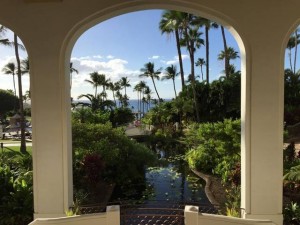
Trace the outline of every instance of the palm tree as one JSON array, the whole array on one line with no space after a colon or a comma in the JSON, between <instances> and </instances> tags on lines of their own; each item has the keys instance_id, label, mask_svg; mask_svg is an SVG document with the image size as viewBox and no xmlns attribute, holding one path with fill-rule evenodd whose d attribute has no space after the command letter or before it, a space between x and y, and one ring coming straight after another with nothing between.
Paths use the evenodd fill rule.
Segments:
<instances>
[{"instance_id":1,"label":"palm tree","mask_svg":"<svg viewBox=\"0 0 300 225\"><path fill-rule=\"evenodd\" d=\"M145 92L144 90L148 87L144 81L140 81L139 83L135 85L133 90L136 91L137 91L138 103L138 108L137 110L140 115L141 115L142 109L143 108L142 105L142 98L143 100L142 93L144 97ZM143 110L144 112L144 109Z\"/></svg>"},{"instance_id":2,"label":"palm tree","mask_svg":"<svg viewBox=\"0 0 300 225\"><path fill-rule=\"evenodd\" d=\"M23 153L27 153L26 150L25 131L25 124L24 111L23 102L22 83L22 82L21 63L19 55L19 49L18 38L16 34L14 32L14 47L17 64L17 72L18 82L19 100L20 118L20 123L21 139L20 152Z\"/></svg>"},{"instance_id":3,"label":"palm tree","mask_svg":"<svg viewBox=\"0 0 300 225\"><path fill-rule=\"evenodd\" d=\"M8 46L12 47L13 45L13 43L8 40L10 39L3 37L5 34L7 30L7 28L2 25L0 25L0 45Z\"/></svg>"},{"instance_id":4,"label":"palm tree","mask_svg":"<svg viewBox=\"0 0 300 225\"><path fill-rule=\"evenodd\" d=\"M11 62L9 64L8 62L2 70L4 73L5 74L12 75L13 79L14 95L16 96L15 78L16 67L15 63Z\"/></svg>"},{"instance_id":5,"label":"palm tree","mask_svg":"<svg viewBox=\"0 0 300 225\"><path fill-rule=\"evenodd\" d=\"M142 89L140 83L139 83L135 85L133 89L133 91L137 91L137 97L138 103L137 106L138 104L137 112L140 112L141 108L140 110L140 98Z\"/></svg>"},{"instance_id":6,"label":"palm tree","mask_svg":"<svg viewBox=\"0 0 300 225\"><path fill-rule=\"evenodd\" d=\"M200 38L202 34L202 33L198 31L198 27L190 26L188 26L185 31L182 41L182 44L185 45L189 53L190 58L191 62L191 83L193 92L193 96L196 114L196 119L198 123L200 120L200 116L198 103L197 99L196 88L195 81L196 83L195 75L195 71L194 67L195 67L194 55L197 48L204 44L204 40ZM194 16L190 15L190 22L192 22L193 17Z\"/></svg>"},{"instance_id":7,"label":"palm tree","mask_svg":"<svg viewBox=\"0 0 300 225\"><path fill-rule=\"evenodd\" d=\"M221 24L220 28L221 26L221 30L223 42L224 48L223 52L227 52L228 51L227 48L228 50L227 43L225 34L225 30L223 26ZM229 75L229 68L230 62L229 62L230 60L227 55L228 54L224 54L225 68L225 76L228 77Z\"/></svg>"},{"instance_id":8,"label":"palm tree","mask_svg":"<svg viewBox=\"0 0 300 225\"><path fill-rule=\"evenodd\" d=\"M183 19L185 14L177 11L167 10L163 12L163 14L161 20L159 24L159 29L161 30L162 34L165 33L169 35L174 32L176 40L176 45L179 59L180 71L182 87L183 90L185 86L184 79L184 75L182 57L180 43L180 36Z\"/></svg>"},{"instance_id":9,"label":"palm tree","mask_svg":"<svg viewBox=\"0 0 300 225\"><path fill-rule=\"evenodd\" d=\"M102 85L102 92L103 100L106 99L107 99L107 97L106 88L109 87L110 79L106 79L106 75L104 74L99 74L99 77L100 85Z\"/></svg>"},{"instance_id":10,"label":"palm tree","mask_svg":"<svg viewBox=\"0 0 300 225\"><path fill-rule=\"evenodd\" d=\"M289 39L287 46L288 51L288 55L290 66L290 70L293 71L295 70L293 70L292 61L292 50L295 46L295 37L293 36L292 35Z\"/></svg>"},{"instance_id":11,"label":"palm tree","mask_svg":"<svg viewBox=\"0 0 300 225\"><path fill-rule=\"evenodd\" d=\"M100 110L104 110L108 107L111 108L116 105L114 103L114 102L110 100L103 100L102 94L98 94L96 97L91 94L83 94L77 97L79 98L77 99L86 98L90 101L88 102L80 102L76 104L81 105L89 107L93 110L92 111Z\"/></svg>"},{"instance_id":12,"label":"palm tree","mask_svg":"<svg viewBox=\"0 0 300 225\"><path fill-rule=\"evenodd\" d=\"M294 62L294 71L292 72L296 73L296 69L297 55L298 45L300 42L298 33L298 29L296 29L295 32L295 47Z\"/></svg>"},{"instance_id":13,"label":"palm tree","mask_svg":"<svg viewBox=\"0 0 300 225\"><path fill-rule=\"evenodd\" d=\"M126 87L130 87L131 86L127 77L121 77L121 78L119 82L120 86L124 88L125 90L125 96L127 94L126 91Z\"/></svg>"},{"instance_id":14,"label":"palm tree","mask_svg":"<svg viewBox=\"0 0 300 225\"><path fill-rule=\"evenodd\" d=\"M175 77L178 76L179 73L177 73L177 69L176 66L172 65L168 67L165 70L165 74L162 78L162 80L171 79L172 79L173 83L173 86L175 94L175 98L177 98L177 95L175 85Z\"/></svg>"},{"instance_id":15,"label":"palm tree","mask_svg":"<svg viewBox=\"0 0 300 225\"><path fill-rule=\"evenodd\" d=\"M28 57L22 60L21 61L21 71L22 75L27 74L30 76L30 70L29 59ZM29 89L28 91L29 95L29 99L31 95L30 96L31 92L30 83L29 81Z\"/></svg>"},{"instance_id":16,"label":"palm tree","mask_svg":"<svg viewBox=\"0 0 300 225\"><path fill-rule=\"evenodd\" d=\"M147 111L149 111L151 102L151 96L152 92L150 88L148 88L150 87L146 85L145 89L144 90L144 94L146 95L145 99L146 97L147 105Z\"/></svg>"},{"instance_id":17,"label":"palm tree","mask_svg":"<svg viewBox=\"0 0 300 225\"><path fill-rule=\"evenodd\" d=\"M155 79L159 80L159 74L161 74L161 68L157 70L154 69L154 63L149 62L144 65L144 68L139 69L144 73L142 74L140 74L139 77L144 77L151 78L152 82L154 87L159 101L161 101L161 99L158 93L155 83Z\"/></svg>"},{"instance_id":18,"label":"palm tree","mask_svg":"<svg viewBox=\"0 0 300 225\"><path fill-rule=\"evenodd\" d=\"M114 101L115 103L115 105L117 105L115 95L115 91L116 91L120 90L120 86L119 86L118 82L114 83L113 82L109 82L108 87L112 92Z\"/></svg>"},{"instance_id":19,"label":"palm tree","mask_svg":"<svg viewBox=\"0 0 300 225\"><path fill-rule=\"evenodd\" d=\"M79 73L78 70L73 67L73 63L71 61L70 64L70 89L72 89L72 74L74 73L78 74Z\"/></svg>"},{"instance_id":20,"label":"palm tree","mask_svg":"<svg viewBox=\"0 0 300 225\"><path fill-rule=\"evenodd\" d=\"M227 67L225 67L225 73L226 77L229 77L231 71L231 67L230 60L235 60L233 59L239 58L238 53L238 52L233 49L235 48L229 47L224 51L222 50L218 56L218 60L224 60L224 59L228 61L227 63L228 63Z\"/></svg>"},{"instance_id":21,"label":"palm tree","mask_svg":"<svg viewBox=\"0 0 300 225\"><path fill-rule=\"evenodd\" d=\"M92 84L95 89L95 92L94 96L96 99L98 86L102 85L101 80L100 74L97 72L93 72L89 74L90 76L90 80L86 79L84 80L87 82L91 84Z\"/></svg>"},{"instance_id":22,"label":"palm tree","mask_svg":"<svg viewBox=\"0 0 300 225\"><path fill-rule=\"evenodd\" d=\"M204 59L202 58L198 58L198 59L195 64L196 66L200 66L201 74L202 82L203 80L203 66L206 65L207 67L207 65ZM207 75L206 80L209 79L209 75L208 77ZM208 80L207 83L209 82Z\"/></svg>"},{"instance_id":23,"label":"palm tree","mask_svg":"<svg viewBox=\"0 0 300 225\"><path fill-rule=\"evenodd\" d=\"M297 58L298 46L300 42L300 35L298 33L298 29L296 29L294 33L290 37L287 45L288 53L289 61L290 65L290 69L295 73L296 73L296 66ZM294 52L294 67L293 69L292 60L292 51L293 47L295 49Z\"/></svg>"},{"instance_id":24,"label":"palm tree","mask_svg":"<svg viewBox=\"0 0 300 225\"><path fill-rule=\"evenodd\" d=\"M212 28L218 28L219 26L218 24L209 20L205 18L200 17L196 17L193 22L196 25L204 26L205 28L205 38L206 56L206 80L208 84L209 82L209 61L210 63L209 56L209 30ZM202 79L203 81L203 76ZM203 72L202 73L203 75Z\"/></svg>"}]
</instances>

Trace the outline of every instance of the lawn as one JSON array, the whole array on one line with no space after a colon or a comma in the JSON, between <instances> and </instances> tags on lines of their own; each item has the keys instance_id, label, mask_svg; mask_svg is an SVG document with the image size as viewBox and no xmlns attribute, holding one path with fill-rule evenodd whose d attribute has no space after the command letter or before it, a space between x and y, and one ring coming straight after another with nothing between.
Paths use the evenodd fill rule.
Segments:
<instances>
[{"instance_id":1,"label":"lawn","mask_svg":"<svg viewBox=\"0 0 300 225\"><path fill-rule=\"evenodd\" d=\"M6 152L12 152L12 151L16 152L20 152L20 146L9 146L5 147L5 142L4 145L3 151ZM32 154L32 146L26 146L27 151L31 156ZM2 149L0 149L1 151L2 154Z\"/></svg>"}]
</instances>

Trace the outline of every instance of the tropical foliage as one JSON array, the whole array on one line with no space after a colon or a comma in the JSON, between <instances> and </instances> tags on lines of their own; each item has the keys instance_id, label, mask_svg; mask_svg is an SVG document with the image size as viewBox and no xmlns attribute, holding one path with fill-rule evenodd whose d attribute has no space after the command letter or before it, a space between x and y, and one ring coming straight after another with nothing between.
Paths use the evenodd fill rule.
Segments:
<instances>
[{"instance_id":1,"label":"tropical foliage","mask_svg":"<svg viewBox=\"0 0 300 225\"><path fill-rule=\"evenodd\" d=\"M125 186L134 183L139 183L143 181L145 173L144 174L145 165L151 165L155 160L155 156L153 152L148 149L143 145L129 139L124 133L123 128L115 129L108 123L106 124L101 124L73 123L73 139L74 163L74 181L75 189L88 191L87 188L86 182L91 184L99 182L114 183L120 186Z\"/></svg>"},{"instance_id":2,"label":"tropical foliage","mask_svg":"<svg viewBox=\"0 0 300 225\"><path fill-rule=\"evenodd\" d=\"M0 220L2 225L25 225L31 222L33 218L33 179L31 157L27 155L18 154L14 152L2 152L0 160L0 210Z\"/></svg>"}]
</instances>

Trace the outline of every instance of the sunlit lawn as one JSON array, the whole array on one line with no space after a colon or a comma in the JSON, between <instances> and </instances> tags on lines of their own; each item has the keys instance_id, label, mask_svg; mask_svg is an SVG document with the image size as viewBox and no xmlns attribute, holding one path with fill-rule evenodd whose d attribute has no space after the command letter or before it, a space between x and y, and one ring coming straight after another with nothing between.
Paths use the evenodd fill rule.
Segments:
<instances>
[{"instance_id":1,"label":"sunlit lawn","mask_svg":"<svg viewBox=\"0 0 300 225\"><path fill-rule=\"evenodd\" d=\"M5 147L5 143L4 142L4 146L3 151L1 148L0 151L2 155L2 151L5 152L10 152L14 151L15 152L20 152L20 146L9 146ZM27 153L28 152L31 156L32 152L32 146L26 146Z\"/></svg>"}]
</instances>

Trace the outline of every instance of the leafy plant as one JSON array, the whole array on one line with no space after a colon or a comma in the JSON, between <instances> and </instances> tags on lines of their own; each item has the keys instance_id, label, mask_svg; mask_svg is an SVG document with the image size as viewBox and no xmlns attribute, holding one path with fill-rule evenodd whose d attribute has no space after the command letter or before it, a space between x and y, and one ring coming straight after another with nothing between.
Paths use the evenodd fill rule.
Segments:
<instances>
[{"instance_id":1,"label":"leafy plant","mask_svg":"<svg viewBox=\"0 0 300 225\"><path fill-rule=\"evenodd\" d=\"M291 203L286 206L283 211L284 219L284 223L290 225L300 225L300 208L298 204L298 203L291 202Z\"/></svg>"},{"instance_id":2,"label":"leafy plant","mask_svg":"<svg viewBox=\"0 0 300 225\"><path fill-rule=\"evenodd\" d=\"M232 179L233 174L232 172L240 162L240 120L228 120L226 119L222 122L210 123L194 124L190 126L183 140L183 141L190 150L186 154L186 159L190 167L198 170L204 172L218 175L222 177L224 183Z\"/></svg>"}]
</instances>

